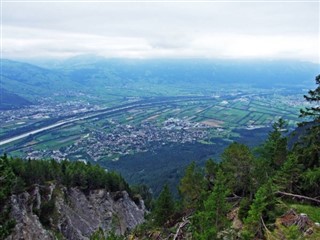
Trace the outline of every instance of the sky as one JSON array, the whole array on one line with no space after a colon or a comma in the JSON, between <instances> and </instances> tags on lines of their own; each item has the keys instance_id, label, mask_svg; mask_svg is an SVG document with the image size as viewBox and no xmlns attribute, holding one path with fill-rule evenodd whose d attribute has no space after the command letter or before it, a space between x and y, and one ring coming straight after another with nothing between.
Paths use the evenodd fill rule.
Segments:
<instances>
[{"instance_id":1,"label":"sky","mask_svg":"<svg viewBox=\"0 0 320 240\"><path fill-rule=\"evenodd\" d=\"M1 17L1 53L3 58L15 59L38 58L66 58L83 54L95 54L110 58L187 58L242 59L289 59L320 63L320 43L319 2L315 1L290 2L286 1L253 1L177 2L120 1L116 2L71 1L26 1L2 0Z\"/></svg>"}]
</instances>

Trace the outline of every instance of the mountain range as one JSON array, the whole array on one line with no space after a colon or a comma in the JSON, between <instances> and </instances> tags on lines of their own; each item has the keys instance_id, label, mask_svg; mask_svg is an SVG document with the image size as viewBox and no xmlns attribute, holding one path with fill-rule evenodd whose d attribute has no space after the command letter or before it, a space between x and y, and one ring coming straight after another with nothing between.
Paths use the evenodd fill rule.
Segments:
<instances>
[{"instance_id":1,"label":"mountain range","mask_svg":"<svg viewBox=\"0 0 320 240\"><path fill-rule=\"evenodd\" d=\"M58 61L29 61L33 64L28 63L2 59L1 88L2 97L0 105L1 109L16 107L38 102L39 98L50 97L57 99L62 96L66 96L73 92L81 92L95 95L111 93L107 89L116 89L121 91L122 95L130 96L135 95L143 96L162 95L181 95L181 93L191 94L193 92L199 94L210 94L210 90L214 91L218 87L227 88L231 86L245 85L250 87L267 88L290 88L299 89L312 87L314 75L319 71L319 65L307 62L287 61L248 61L196 59L107 59L96 56L80 56ZM171 89L181 89L184 91L176 92Z\"/></svg>"}]
</instances>

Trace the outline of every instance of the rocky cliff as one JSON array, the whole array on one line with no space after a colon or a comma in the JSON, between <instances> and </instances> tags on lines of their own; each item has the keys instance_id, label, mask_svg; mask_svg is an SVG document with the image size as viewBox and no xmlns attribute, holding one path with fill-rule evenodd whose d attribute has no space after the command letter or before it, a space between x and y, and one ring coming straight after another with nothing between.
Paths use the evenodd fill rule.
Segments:
<instances>
[{"instance_id":1,"label":"rocky cliff","mask_svg":"<svg viewBox=\"0 0 320 240\"><path fill-rule=\"evenodd\" d=\"M144 221L144 215L146 211L144 204L142 200L134 202L125 191L112 193L102 190L95 190L85 193L77 188L68 188L52 184L45 186L35 185L23 193L12 195L9 202L11 210L10 216L17 222L12 233L7 239L33 239L31 240L39 239L43 240L60 238L71 239L88 239L94 232L100 228L107 232L112 230L121 235Z\"/></svg>"}]
</instances>

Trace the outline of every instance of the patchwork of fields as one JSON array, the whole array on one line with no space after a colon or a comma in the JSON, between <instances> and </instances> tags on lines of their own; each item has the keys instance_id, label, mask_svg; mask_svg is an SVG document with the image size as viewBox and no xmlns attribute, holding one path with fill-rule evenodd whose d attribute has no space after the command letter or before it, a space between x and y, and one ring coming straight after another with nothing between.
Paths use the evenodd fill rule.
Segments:
<instances>
[{"instance_id":1,"label":"patchwork of fields","mask_svg":"<svg viewBox=\"0 0 320 240\"><path fill-rule=\"evenodd\" d=\"M132 184L139 183L148 184L156 194L165 182L175 187L183 173L184 167L192 161L197 161L201 166L209 157L218 160L224 148L229 145L231 141L239 141L251 146L255 146L264 140L273 122L282 116L289 122L289 128L294 128L297 122L299 110L302 106L298 96L290 99L282 95L270 94L233 94L210 97L202 97L146 98L138 104L131 100L123 103L127 107L124 109L120 108L113 111L91 110L87 113L80 111L78 115L72 115L72 121L67 118L60 117L57 121L66 121L63 125L37 133L1 146L1 153L7 152L12 156L18 156L26 158L53 158L58 160L65 159L98 163L108 169L118 171ZM43 118L31 117L20 120L8 121L1 126L0 135L2 139L10 132L26 130L33 130L54 123L54 119L49 119L42 113Z\"/></svg>"},{"instance_id":2,"label":"patchwork of fields","mask_svg":"<svg viewBox=\"0 0 320 240\"><path fill-rule=\"evenodd\" d=\"M160 146L173 142L197 142L209 144L214 144L215 139L219 138L228 141L235 138L240 137L238 130L268 129L276 119L284 116L290 126L294 126L298 120L298 113L300 105L281 101L282 96L271 95L239 94L203 98L185 98L166 101L155 104L143 105L112 113L98 115L94 117L71 122L62 126L29 136L10 144L4 145L3 152L9 152L14 155L33 158L51 157L59 159L68 158L74 160L98 161L117 160L122 156L150 150L150 143L155 142ZM2 126L2 134L5 134L13 123ZM35 126L41 126L41 122L35 122ZM171 127L167 121L172 120Z\"/></svg>"}]
</instances>

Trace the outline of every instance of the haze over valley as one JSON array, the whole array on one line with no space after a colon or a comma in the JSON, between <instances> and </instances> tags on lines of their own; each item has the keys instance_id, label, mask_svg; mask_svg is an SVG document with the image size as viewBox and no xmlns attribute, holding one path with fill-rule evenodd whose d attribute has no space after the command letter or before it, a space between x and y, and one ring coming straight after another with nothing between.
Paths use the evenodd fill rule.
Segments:
<instances>
[{"instance_id":1,"label":"haze over valley","mask_svg":"<svg viewBox=\"0 0 320 240\"><path fill-rule=\"evenodd\" d=\"M299 109L306 106L302 94L313 85L312 78L317 72L319 66L313 63L294 61L250 61L194 59L148 59L144 60L128 59L111 59L90 55L74 57L63 61L57 60L49 65L2 60L2 73L1 130L0 134L1 154L6 153L24 158L82 161L98 163L106 168L119 171L132 183L141 183L150 184L157 192L165 181L171 181L175 185L182 173L181 169L194 159L201 164L209 158L217 159L225 147L232 141L239 141L255 147L264 140L272 124L281 117L287 120L290 128L294 129L298 120Z\"/></svg>"}]
</instances>

